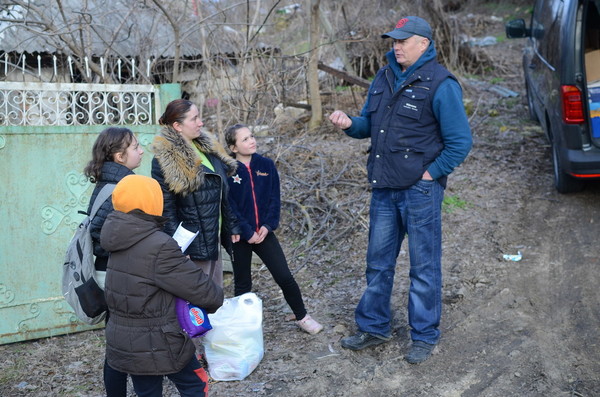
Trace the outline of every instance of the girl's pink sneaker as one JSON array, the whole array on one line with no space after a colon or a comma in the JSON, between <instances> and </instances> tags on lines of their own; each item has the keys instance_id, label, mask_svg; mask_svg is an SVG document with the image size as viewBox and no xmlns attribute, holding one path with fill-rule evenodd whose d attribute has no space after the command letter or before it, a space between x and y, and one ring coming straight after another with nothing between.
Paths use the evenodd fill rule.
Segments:
<instances>
[{"instance_id":1,"label":"girl's pink sneaker","mask_svg":"<svg viewBox=\"0 0 600 397\"><path fill-rule=\"evenodd\" d=\"M312 335L314 335L318 333L323 329L323 325L322 325L315 320L309 315L307 314L304 318L296 322L299 328Z\"/></svg>"}]
</instances>

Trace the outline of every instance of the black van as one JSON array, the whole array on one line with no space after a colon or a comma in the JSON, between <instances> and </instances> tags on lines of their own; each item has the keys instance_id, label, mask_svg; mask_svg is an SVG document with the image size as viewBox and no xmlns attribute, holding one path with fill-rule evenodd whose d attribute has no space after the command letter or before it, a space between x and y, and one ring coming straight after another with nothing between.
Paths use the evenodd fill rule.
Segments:
<instances>
[{"instance_id":1,"label":"black van","mask_svg":"<svg viewBox=\"0 0 600 397\"><path fill-rule=\"evenodd\" d=\"M536 0L529 29L523 19L512 20L506 24L506 35L510 38L528 38L523 57L523 66L530 117L540 122L552 147L555 188L562 193L574 192L583 189L585 179L600 178L600 0Z\"/></svg>"}]
</instances>

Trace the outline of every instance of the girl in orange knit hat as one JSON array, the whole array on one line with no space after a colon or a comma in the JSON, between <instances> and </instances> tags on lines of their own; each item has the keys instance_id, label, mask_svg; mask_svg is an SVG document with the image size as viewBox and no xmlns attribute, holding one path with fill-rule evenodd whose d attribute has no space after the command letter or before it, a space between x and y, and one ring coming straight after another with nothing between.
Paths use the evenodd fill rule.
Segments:
<instances>
[{"instance_id":1,"label":"girl in orange knit hat","mask_svg":"<svg viewBox=\"0 0 600 397\"><path fill-rule=\"evenodd\" d=\"M223 291L201 269L182 253L178 243L162 230L167 219L161 216L163 209L163 197L159 183L151 178L139 175L128 175L116 185L112 195L112 201L115 211L108 215L101 233L101 244L110 254L106 279L105 294L110 315L106 328L106 358L109 366L120 372L130 374L136 394L147 396L161 396L164 376L168 377L175 385L181 394L187 396L205 396L208 388L204 370L195 355L195 347L191 338L182 330L176 315L176 296L204 309L211 314L223 304ZM107 390L112 385L108 381Z\"/></svg>"}]
</instances>

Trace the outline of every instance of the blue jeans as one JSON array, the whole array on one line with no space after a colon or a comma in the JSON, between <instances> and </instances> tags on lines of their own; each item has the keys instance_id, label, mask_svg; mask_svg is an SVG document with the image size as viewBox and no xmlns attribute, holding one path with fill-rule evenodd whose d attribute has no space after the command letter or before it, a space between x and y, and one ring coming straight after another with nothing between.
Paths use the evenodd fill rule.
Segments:
<instances>
[{"instance_id":1,"label":"blue jeans","mask_svg":"<svg viewBox=\"0 0 600 397\"><path fill-rule=\"evenodd\" d=\"M440 337L441 297L442 280L441 267L441 208L444 192L443 187L436 181L421 180L408 189L373 189L370 208L370 226L366 273L367 287L355 311L355 317L358 330L386 338L391 337L391 297L394 281L396 262L404 236L408 236L410 263L410 284L408 304L408 316L411 329L411 339L433 344L437 343Z\"/></svg>"}]
</instances>

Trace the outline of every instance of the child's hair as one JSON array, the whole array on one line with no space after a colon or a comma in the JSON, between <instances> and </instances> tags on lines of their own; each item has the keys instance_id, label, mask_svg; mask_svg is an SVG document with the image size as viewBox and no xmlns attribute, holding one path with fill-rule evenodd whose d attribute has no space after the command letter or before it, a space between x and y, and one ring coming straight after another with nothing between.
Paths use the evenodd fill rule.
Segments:
<instances>
[{"instance_id":1,"label":"child's hair","mask_svg":"<svg viewBox=\"0 0 600 397\"><path fill-rule=\"evenodd\" d=\"M170 102L167 106L163 114L159 119L159 124L172 126L176 122L182 123L193 104L191 101L183 99L177 99Z\"/></svg>"},{"instance_id":2,"label":"child's hair","mask_svg":"<svg viewBox=\"0 0 600 397\"><path fill-rule=\"evenodd\" d=\"M242 128L248 128L248 126L244 124L238 123L227 128L224 133L225 142L228 150L230 150L230 146L235 146L237 139L237 131Z\"/></svg>"},{"instance_id":3,"label":"child's hair","mask_svg":"<svg viewBox=\"0 0 600 397\"><path fill-rule=\"evenodd\" d=\"M100 179L103 165L108 161L114 161L114 155L118 153L124 153L135 138L133 133L129 128L115 127L110 127L103 130L98 136L92 148L92 159L87 165L84 170L84 174L89 178L92 183L96 182Z\"/></svg>"}]
</instances>

